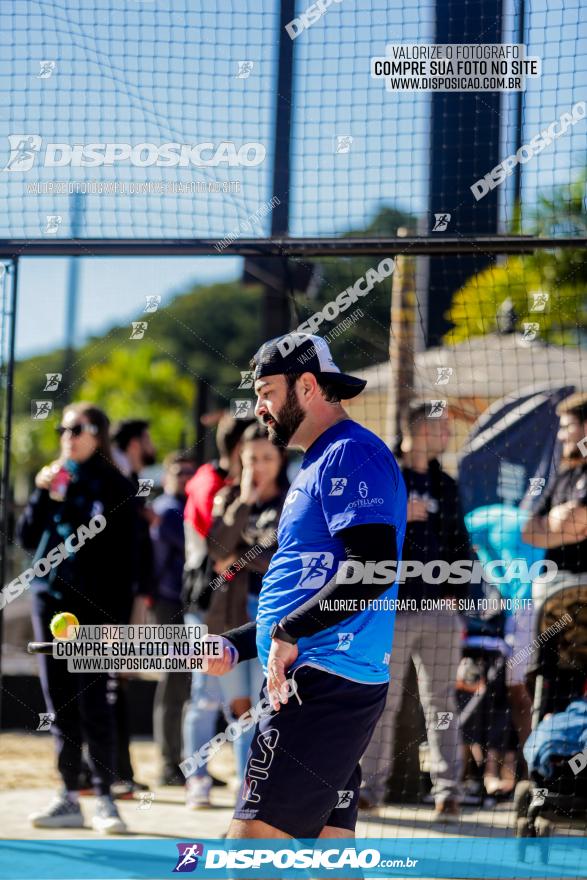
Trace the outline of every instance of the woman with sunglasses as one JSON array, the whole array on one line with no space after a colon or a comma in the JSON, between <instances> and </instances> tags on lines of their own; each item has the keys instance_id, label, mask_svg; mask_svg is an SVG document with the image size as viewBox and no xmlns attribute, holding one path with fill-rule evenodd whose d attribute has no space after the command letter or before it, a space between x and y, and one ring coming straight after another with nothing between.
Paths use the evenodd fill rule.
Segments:
<instances>
[{"instance_id":1,"label":"woman with sunglasses","mask_svg":"<svg viewBox=\"0 0 587 880\"><path fill-rule=\"evenodd\" d=\"M41 559L60 544L70 548L70 552L44 576L32 581L34 633L37 641L51 640L50 621L56 613L66 611L74 613L81 624L122 624L128 621L132 599L132 586L136 569L135 548L136 522L135 489L112 462L109 439L109 420L103 411L89 403L77 403L66 406L58 431L62 451L58 459L41 469L35 480L36 488L19 523L19 537L24 548L34 552L34 561ZM119 833L126 829L111 795L114 768L115 738L112 709L107 698L108 674L68 673L66 661L40 655L40 675L47 711L55 716L51 729L55 739L58 769L63 782L63 790L48 807L29 816L34 827L55 828L80 827L85 823L79 804L80 773L82 766L82 741L87 743L97 805L91 826L102 833ZM76 550L71 549L75 542L65 540L96 517L101 517L102 529Z\"/></svg>"}]
</instances>

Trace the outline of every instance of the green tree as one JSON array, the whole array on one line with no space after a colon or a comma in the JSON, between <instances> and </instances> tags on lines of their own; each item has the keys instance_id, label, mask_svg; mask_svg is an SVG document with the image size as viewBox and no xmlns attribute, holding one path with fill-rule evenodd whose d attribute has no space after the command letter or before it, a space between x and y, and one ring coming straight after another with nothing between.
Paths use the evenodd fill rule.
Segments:
<instances>
[{"instance_id":1,"label":"green tree","mask_svg":"<svg viewBox=\"0 0 587 880\"><path fill-rule=\"evenodd\" d=\"M46 373L60 371L65 354L61 349L18 362L15 373L15 423L14 458L17 469L33 473L55 455L58 448L54 428L62 407L71 400L90 399L104 408L112 420L132 416L150 418L155 440L162 453L178 445L184 433L192 443L193 404L198 381L204 381L212 393L210 405L228 406L230 399L239 395L240 372L248 369L250 359L262 341L262 287L245 286L236 281L205 286L196 284L153 313L136 315L135 320L147 320L148 326L143 340L130 340L130 324L115 326L101 335L90 338L75 353L73 383L51 394L43 393ZM360 307L365 316L331 343L335 355L350 370L387 357L391 279L386 280L345 313ZM292 329L322 307L380 261L375 257L313 259L322 278L314 296L296 293L298 316L292 314ZM414 217L390 207L382 207L366 229L348 232L348 236L395 236L399 226L415 227ZM31 399L53 397L55 415L46 421L32 421L30 415ZM337 324L337 320L324 323L319 330L324 336ZM380 258L394 255L383 250Z\"/></svg>"},{"instance_id":2,"label":"green tree","mask_svg":"<svg viewBox=\"0 0 587 880\"><path fill-rule=\"evenodd\" d=\"M76 399L90 400L105 410L112 421L132 417L149 419L151 425L151 432L154 440L161 453L165 453L185 443L188 433L192 436L192 418L194 394L194 384L188 376L182 374L172 359L155 344L145 339L130 342L127 346L116 349L105 362L90 368L84 381L76 393Z\"/></svg>"},{"instance_id":3,"label":"green tree","mask_svg":"<svg viewBox=\"0 0 587 880\"><path fill-rule=\"evenodd\" d=\"M504 300L511 299L520 325L525 322L539 322L541 337L547 341L559 344L578 344L586 326L587 263L584 248L573 248L538 250L529 255L509 257L505 262L491 266L468 279L464 286L455 294L447 317L455 325L444 337L445 344L455 344L475 336L484 335L497 330L497 313ZM539 236L573 235L584 238L587 232L587 218L584 195L587 178L583 173L576 182L556 188L550 196L542 195L532 216L531 234ZM548 302L544 312L532 312L534 291L548 293Z\"/></svg>"},{"instance_id":4,"label":"green tree","mask_svg":"<svg viewBox=\"0 0 587 880\"><path fill-rule=\"evenodd\" d=\"M155 443L162 455L186 443L193 443L193 405L195 390L193 380L179 370L173 360L158 347L145 339L115 349L104 359L88 369L82 383L77 387L73 396L74 400L88 400L103 408L113 422L119 419L132 417L149 419ZM30 413L17 415L14 422L13 443L13 459L17 470L32 475L43 465L58 455L59 445L55 430L63 406L71 399L69 395L67 400L61 401L56 396L52 415L47 420L31 420Z\"/></svg>"}]
</instances>

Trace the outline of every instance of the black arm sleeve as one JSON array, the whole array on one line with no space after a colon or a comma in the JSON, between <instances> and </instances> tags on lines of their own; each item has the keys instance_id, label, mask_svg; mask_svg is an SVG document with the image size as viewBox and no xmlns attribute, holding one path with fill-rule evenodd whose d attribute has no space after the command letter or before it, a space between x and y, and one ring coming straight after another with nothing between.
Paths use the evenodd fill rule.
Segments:
<instances>
[{"instance_id":1,"label":"black arm sleeve","mask_svg":"<svg viewBox=\"0 0 587 880\"><path fill-rule=\"evenodd\" d=\"M25 549L33 551L37 549L43 533L49 522L52 507L56 504L51 501L48 490L36 488L32 494L23 513L18 521L16 532L18 540Z\"/></svg>"},{"instance_id":2,"label":"black arm sleeve","mask_svg":"<svg viewBox=\"0 0 587 880\"><path fill-rule=\"evenodd\" d=\"M328 583L307 601L281 620L280 624L286 632L294 638L308 637L337 624L357 614L358 610L349 610L347 606L352 607L352 600L368 600L376 598L388 590L395 580L394 576L377 578L378 583L363 583L363 580L375 579L362 577L358 583L337 583L337 573ZM385 524L365 524L351 527L341 531L338 535L344 544L346 558L350 562L370 562L393 561L397 563L397 551L396 532L393 526ZM320 607L324 600L337 600L337 610L324 609Z\"/></svg>"},{"instance_id":3,"label":"black arm sleeve","mask_svg":"<svg viewBox=\"0 0 587 880\"><path fill-rule=\"evenodd\" d=\"M223 633L221 635L232 643L239 653L238 662L243 662L257 657L256 634L256 624L253 620L246 623L246 624Z\"/></svg>"}]
</instances>

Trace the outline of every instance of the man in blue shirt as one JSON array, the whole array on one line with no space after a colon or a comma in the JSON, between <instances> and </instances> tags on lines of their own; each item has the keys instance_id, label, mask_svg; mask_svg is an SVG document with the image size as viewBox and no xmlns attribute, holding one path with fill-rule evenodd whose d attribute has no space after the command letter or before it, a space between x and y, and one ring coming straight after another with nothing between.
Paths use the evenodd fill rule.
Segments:
<instances>
[{"instance_id":1,"label":"man in blue shirt","mask_svg":"<svg viewBox=\"0 0 587 880\"><path fill-rule=\"evenodd\" d=\"M264 344L254 357L257 417L267 426L270 438L275 444L302 448L306 455L288 494L278 529L278 548L263 579L256 622L225 633L224 659L209 661L208 672L223 675L236 663L258 655L266 672L268 696L273 712L258 720L246 771L228 838L352 837L357 819L361 759L384 707L388 686L397 574L406 521L406 491L400 471L388 447L375 435L350 419L340 403L363 391L365 381L340 373L323 338L294 332ZM295 683L295 699L288 699L289 681Z\"/></svg>"}]
</instances>

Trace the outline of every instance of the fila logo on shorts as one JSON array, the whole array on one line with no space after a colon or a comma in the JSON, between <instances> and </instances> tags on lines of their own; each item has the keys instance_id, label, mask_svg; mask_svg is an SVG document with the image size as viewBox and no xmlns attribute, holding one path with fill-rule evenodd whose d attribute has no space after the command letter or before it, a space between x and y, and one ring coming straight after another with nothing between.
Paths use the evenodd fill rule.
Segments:
<instances>
[{"instance_id":1,"label":"fila logo on shorts","mask_svg":"<svg viewBox=\"0 0 587 880\"><path fill-rule=\"evenodd\" d=\"M257 780L265 781L268 777L268 770L273 760L276 746L279 736L279 731L273 728L271 728L258 735L257 740L262 752L262 757L258 759L251 757L249 763L245 777L243 792L243 800L255 803L259 802L260 797L256 790L257 788Z\"/></svg>"}]
</instances>

